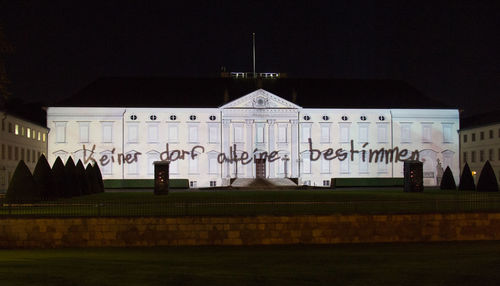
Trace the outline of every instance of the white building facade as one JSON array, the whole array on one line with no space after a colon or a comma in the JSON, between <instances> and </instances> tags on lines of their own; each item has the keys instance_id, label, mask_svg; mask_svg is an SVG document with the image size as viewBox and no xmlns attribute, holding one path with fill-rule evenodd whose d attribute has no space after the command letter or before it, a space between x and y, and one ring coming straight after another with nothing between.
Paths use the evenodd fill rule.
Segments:
<instances>
[{"instance_id":1,"label":"white building facade","mask_svg":"<svg viewBox=\"0 0 500 286\"><path fill-rule=\"evenodd\" d=\"M457 182L459 177L459 117L458 110L450 109L367 109L303 108L263 89L259 89L217 108L58 107L49 107L47 111L48 139L48 159L51 165L58 156L65 160L71 155L76 162L79 158L86 163L95 160L100 166L104 179L153 179L154 170L153 161L170 160L170 177L189 179L191 187L228 186L233 178L297 178L299 184L329 186L331 178L354 177L403 177L403 160L412 158L424 161L424 185L437 185L442 172L447 166L451 168Z\"/></svg>"}]
</instances>

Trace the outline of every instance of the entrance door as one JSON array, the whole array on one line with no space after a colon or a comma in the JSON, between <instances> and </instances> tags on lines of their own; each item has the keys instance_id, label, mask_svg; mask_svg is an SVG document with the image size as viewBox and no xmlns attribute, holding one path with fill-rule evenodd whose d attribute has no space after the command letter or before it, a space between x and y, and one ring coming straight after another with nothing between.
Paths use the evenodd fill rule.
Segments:
<instances>
[{"instance_id":1,"label":"entrance door","mask_svg":"<svg viewBox=\"0 0 500 286\"><path fill-rule=\"evenodd\" d=\"M264 159L255 159L256 171L256 178L265 178L266 176L266 166L265 164L266 160Z\"/></svg>"}]
</instances>

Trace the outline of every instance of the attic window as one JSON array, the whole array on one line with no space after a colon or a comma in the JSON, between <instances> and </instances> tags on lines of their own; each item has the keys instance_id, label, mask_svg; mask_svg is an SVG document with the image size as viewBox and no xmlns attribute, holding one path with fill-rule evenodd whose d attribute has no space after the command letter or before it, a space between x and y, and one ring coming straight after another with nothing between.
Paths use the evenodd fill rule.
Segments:
<instances>
[{"instance_id":1,"label":"attic window","mask_svg":"<svg viewBox=\"0 0 500 286\"><path fill-rule=\"evenodd\" d=\"M192 121L196 120L196 116L194 115L190 115L189 119L190 117L190 120L194 120Z\"/></svg>"},{"instance_id":2,"label":"attic window","mask_svg":"<svg viewBox=\"0 0 500 286\"><path fill-rule=\"evenodd\" d=\"M306 115L302 118L306 121L309 121L310 120L310 116Z\"/></svg>"},{"instance_id":3,"label":"attic window","mask_svg":"<svg viewBox=\"0 0 500 286\"><path fill-rule=\"evenodd\" d=\"M212 121L215 121L216 120L216 116L212 115L208 118Z\"/></svg>"},{"instance_id":4,"label":"attic window","mask_svg":"<svg viewBox=\"0 0 500 286\"><path fill-rule=\"evenodd\" d=\"M170 120L174 121L174 119L175 121L177 117L176 116L176 115L171 115L170 118Z\"/></svg>"},{"instance_id":5,"label":"attic window","mask_svg":"<svg viewBox=\"0 0 500 286\"><path fill-rule=\"evenodd\" d=\"M384 121L385 119L385 117L383 116L379 116L379 120L381 121Z\"/></svg>"},{"instance_id":6,"label":"attic window","mask_svg":"<svg viewBox=\"0 0 500 286\"><path fill-rule=\"evenodd\" d=\"M348 120L348 116L344 115L340 118L344 121L347 121Z\"/></svg>"},{"instance_id":7,"label":"attic window","mask_svg":"<svg viewBox=\"0 0 500 286\"><path fill-rule=\"evenodd\" d=\"M363 121L366 121L367 119L367 117L363 115L364 116L362 116L359 118Z\"/></svg>"},{"instance_id":8,"label":"attic window","mask_svg":"<svg viewBox=\"0 0 500 286\"><path fill-rule=\"evenodd\" d=\"M157 118L157 116L155 115L151 115L150 118L150 120L155 121Z\"/></svg>"},{"instance_id":9,"label":"attic window","mask_svg":"<svg viewBox=\"0 0 500 286\"><path fill-rule=\"evenodd\" d=\"M329 116L324 115L322 118L323 120L328 121L329 120Z\"/></svg>"},{"instance_id":10,"label":"attic window","mask_svg":"<svg viewBox=\"0 0 500 286\"><path fill-rule=\"evenodd\" d=\"M135 115L131 115L130 118L132 120L137 120L137 116Z\"/></svg>"}]
</instances>

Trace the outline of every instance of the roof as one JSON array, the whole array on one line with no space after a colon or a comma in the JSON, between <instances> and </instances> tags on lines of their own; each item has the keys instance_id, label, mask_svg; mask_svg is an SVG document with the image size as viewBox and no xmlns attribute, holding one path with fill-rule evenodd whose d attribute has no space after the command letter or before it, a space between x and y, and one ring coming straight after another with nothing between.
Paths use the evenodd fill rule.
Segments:
<instances>
[{"instance_id":1,"label":"roof","mask_svg":"<svg viewBox=\"0 0 500 286\"><path fill-rule=\"evenodd\" d=\"M462 130L477 127L490 125L500 123L500 111L498 110L494 111L480 114L463 118L461 118L461 120L460 125Z\"/></svg>"},{"instance_id":2,"label":"roof","mask_svg":"<svg viewBox=\"0 0 500 286\"><path fill-rule=\"evenodd\" d=\"M450 108L444 104L426 97L420 92L403 81L395 80L319 79L301 79L295 78L265 79L201 78L181 78L159 77L142 78L110 77L96 80L76 94L56 104L55 106L78 107L207 107L217 107L261 88L298 105L305 108Z\"/></svg>"}]
</instances>

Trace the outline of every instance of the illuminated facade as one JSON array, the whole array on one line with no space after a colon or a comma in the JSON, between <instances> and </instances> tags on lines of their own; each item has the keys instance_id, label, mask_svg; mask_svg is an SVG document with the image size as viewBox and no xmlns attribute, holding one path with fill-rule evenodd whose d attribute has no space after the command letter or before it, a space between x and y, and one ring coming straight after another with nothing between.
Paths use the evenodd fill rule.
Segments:
<instances>
[{"instance_id":1,"label":"illuminated facade","mask_svg":"<svg viewBox=\"0 0 500 286\"><path fill-rule=\"evenodd\" d=\"M394 108L337 108L333 105L316 108L304 107L264 89L256 89L217 107L153 107L124 107L111 106L81 107L71 106L49 107L47 111L47 124L51 131L48 137L48 158L51 165L58 155L64 160L69 156L88 161L92 158L100 164L104 179L153 179L153 161L171 159L171 178L188 178L192 187L228 186L233 178L297 178L300 185L329 186L331 178L348 177L403 177L403 160L411 157L424 162L424 185L436 185L446 166L450 166L458 182L459 171L458 138L459 120L458 110L452 109Z\"/></svg>"}]
</instances>

